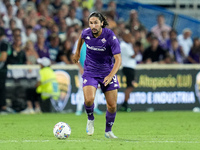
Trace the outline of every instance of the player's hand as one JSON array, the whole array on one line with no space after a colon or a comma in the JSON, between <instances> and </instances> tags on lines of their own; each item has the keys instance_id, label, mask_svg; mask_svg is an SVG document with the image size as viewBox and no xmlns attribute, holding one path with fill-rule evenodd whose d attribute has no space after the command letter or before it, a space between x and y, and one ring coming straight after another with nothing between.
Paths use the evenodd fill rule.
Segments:
<instances>
[{"instance_id":1,"label":"player's hand","mask_svg":"<svg viewBox=\"0 0 200 150\"><path fill-rule=\"evenodd\" d=\"M79 63L80 56L81 55L76 53L74 54L72 59L74 63Z\"/></svg>"},{"instance_id":2,"label":"player's hand","mask_svg":"<svg viewBox=\"0 0 200 150\"><path fill-rule=\"evenodd\" d=\"M112 78L112 76L109 76L109 75L105 77L103 82L104 84L104 86L106 86L111 82Z\"/></svg>"}]
</instances>

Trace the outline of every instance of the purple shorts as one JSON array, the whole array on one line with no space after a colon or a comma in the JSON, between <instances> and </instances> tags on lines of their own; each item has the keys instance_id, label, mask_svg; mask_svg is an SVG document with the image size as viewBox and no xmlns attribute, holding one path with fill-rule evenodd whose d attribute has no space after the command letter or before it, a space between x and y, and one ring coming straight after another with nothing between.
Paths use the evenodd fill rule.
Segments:
<instances>
[{"instance_id":1,"label":"purple shorts","mask_svg":"<svg viewBox=\"0 0 200 150\"><path fill-rule=\"evenodd\" d=\"M120 88L117 78L116 74L111 81L107 86L104 86L104 82L103 84L104 78L94 77L88 77L84 76L82 77L83 79L83 87L86 86L90 85L95 87L96 88L97 88L99 83L101 88L101 89L103 93L107 91L109 91L113 90L118 89Z\"/></svg>"}]
</instances>

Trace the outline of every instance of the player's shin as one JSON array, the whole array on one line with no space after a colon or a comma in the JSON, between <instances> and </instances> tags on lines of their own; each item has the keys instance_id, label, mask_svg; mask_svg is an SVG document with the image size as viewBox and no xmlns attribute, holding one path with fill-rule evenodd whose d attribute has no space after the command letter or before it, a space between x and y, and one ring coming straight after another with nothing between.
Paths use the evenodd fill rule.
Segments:
<instances>
[{"instance_id":1,"label":"player's shin","mask_svg":"<svg viewBox=\"0 0 200 150\"><path fill-rule=\"evenodd\" d=\"M94 107L94 103L90 106L86 106L85 102L84 105L84 106L88 116L88 120L94 120L94 114L93 116Z\"/></svg>"},{"instance_id":2,"label":"player's shin","mask_svg":"<svg viewBox=\"0 0 200 150\"><path fill-rule=\"evenodd\" d=\"M108 109L106 112L106 127L105 132L107 132L111 131L111 129L113 125L115 120L116 112L112 113L108 112Z\"/></svg>"}]
</instances>

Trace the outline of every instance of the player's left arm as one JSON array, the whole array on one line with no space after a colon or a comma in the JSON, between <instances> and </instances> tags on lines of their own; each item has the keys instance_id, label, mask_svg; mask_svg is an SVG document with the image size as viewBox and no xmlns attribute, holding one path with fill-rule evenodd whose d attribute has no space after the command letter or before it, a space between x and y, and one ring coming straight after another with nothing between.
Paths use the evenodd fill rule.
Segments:
<instances>
[{"instance_id":1,"label":"player's left arm","mask_svg":"<svg viewBox=\"0 0 200 150\"><path fill-rule=\"evenodd\" d=\"M121 66L122 59L121 58L121 53L120 46L119 42L117 38L113 32L110 32L110 37L109 42L113 56L114 56L115 62L113 67L111 71L108 76L105 77L103 82L106 87L111 81L113 77L117 72L118 71L120 66Z\"/></svg>"},{"instance_id":2,"label":"player's left arm","mask_svg":"<svg viewBox=\"0 0 200 150\"><path fill-rule=\"evenodd\" d=\"M105 77L103 82L106 87L111 81L113 77L117 72L119 69L121 65L122 60L121 57L121 53L117 54L114 55L115 61L114 65L111 71L108 76Z\"/></svg>"}]
</instances>

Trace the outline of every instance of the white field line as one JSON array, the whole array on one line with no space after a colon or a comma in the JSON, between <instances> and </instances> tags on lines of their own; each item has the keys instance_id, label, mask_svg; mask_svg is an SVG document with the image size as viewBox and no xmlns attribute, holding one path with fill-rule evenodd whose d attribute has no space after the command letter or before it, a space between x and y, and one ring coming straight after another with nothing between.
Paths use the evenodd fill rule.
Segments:
<instances>
[{"instance_id":1,"label":"white field line","mask_svg":"<svg viewBox=\"0 0 200 150\"><path fill-rule=\"evenodd\" d=\"M64 140L60 140L54 139L56 140L0 140L0 143L45 143L52 142L56 141L56 142L60 141L79 142L91 142L91 141L91 140L72 140L68 139ZM114 140L107 140L109 139L103 140L104 139L100 140L92 140L93 141L96 142L104 142L104 141L108 142L112 142L116 141L121 142L136 143L200 143L200 141L167 141L169 140L165 141L144 141L124 140L117 139L113 141Z\"/></svg>"}]
</instances>

